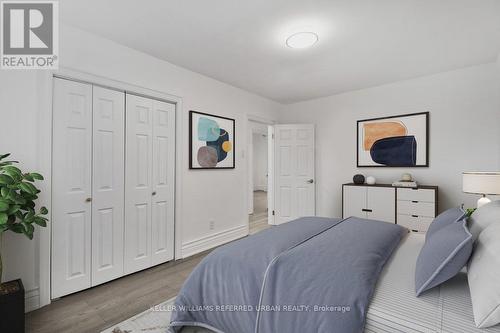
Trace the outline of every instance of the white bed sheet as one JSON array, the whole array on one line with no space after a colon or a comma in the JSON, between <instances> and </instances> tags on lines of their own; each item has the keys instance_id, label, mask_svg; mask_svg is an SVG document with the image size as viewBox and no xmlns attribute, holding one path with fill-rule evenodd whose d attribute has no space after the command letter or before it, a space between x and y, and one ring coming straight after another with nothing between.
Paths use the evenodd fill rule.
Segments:
<instances>
[{"instance_id":1,"label":"white bed sheet","mask_svg":"<svg viewBox=\"0 0 500 333\"><path fill-rule=\"evenodd\" d=\"M424 234L409 233L401 243L385 267L378 282L368 311L365 329L365 333L426 332L459 333L468 333L481 332L485 333L500 332L500 325L489 329L479 329L475 327L473 319L472 308L466 274L462 273L438 287L430 290L419 297L415 297L414 281L415 263L425 238Z\"/></svg>"}]
</instances>

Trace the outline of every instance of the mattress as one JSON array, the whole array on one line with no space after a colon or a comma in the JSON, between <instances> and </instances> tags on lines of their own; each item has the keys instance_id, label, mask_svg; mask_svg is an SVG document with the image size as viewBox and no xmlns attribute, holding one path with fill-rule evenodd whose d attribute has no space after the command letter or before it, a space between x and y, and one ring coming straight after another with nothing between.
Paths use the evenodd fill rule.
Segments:
<instances>
[{"instance_id":1,"label":"mattress","mask_svg":"<svg viewBox=\"0 0 500 333\"><path fill-rule=\"evenodd\" d=\"M472 308L466 274L462 273L438 287L432 289L417 298L414 289L414 273L416 260L424 241L425 235L416 233L409 233L401 242L398 248L387 263L377 283L367 315L365 333L398 333L425 332L440 333L487 333L500 332L500 325L487 329L479 329L475 327L473 319ZM186 333L208 333L212 331L202 328L186 328L181 332Z\"/></svg>"},{"instance_id":2,"label":"mattress","mask_svg":"<svg viewBox=\"0 0 500 333\"><path fill-rule=\"evenodd\" d=\"M410 232L407 237L401 241L400 245L386 265L377 283L367 316L365 328L365 333L426 332L463 333L484 332L482 333L500 332L500 325L489 329L479 329L475 327L473 319L472 308L466 274L462 273L438 287L431 289L419 297L415 297L414 279L415 263L420 250L424 243L425 235Z\"/></svg>"}]
</instances>

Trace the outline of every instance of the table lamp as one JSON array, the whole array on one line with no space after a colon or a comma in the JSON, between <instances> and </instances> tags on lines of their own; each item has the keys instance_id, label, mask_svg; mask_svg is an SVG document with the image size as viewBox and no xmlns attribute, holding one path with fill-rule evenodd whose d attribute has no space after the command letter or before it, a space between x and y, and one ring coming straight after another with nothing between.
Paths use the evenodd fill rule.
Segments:
<instances>
[{"instance_id":1,"label":"table lamp","mask_svg":"<svg viewBox=\"0 0 500 333\"><path fill-rule=\"evenodd\" d=\"M500 172L463 172L463 192L467 193L478 194L483 196L478 200L477 205L478 208L492 201L485 195L496 195L500 194Z\"/></svg>"}]
</instances>

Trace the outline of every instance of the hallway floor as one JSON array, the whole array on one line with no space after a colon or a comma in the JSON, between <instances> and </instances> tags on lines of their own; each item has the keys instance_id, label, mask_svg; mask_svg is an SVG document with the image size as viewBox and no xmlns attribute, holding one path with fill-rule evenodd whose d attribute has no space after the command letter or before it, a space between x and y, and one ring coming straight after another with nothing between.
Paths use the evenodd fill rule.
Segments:
<instances>
[{"instance_id":1,"label":"hallway floor","mask_svg":"<svg viewBox=\"0 0 500 333\"><path fill-rule=\"evenodd\" d=\"M254 234L269 227L268 220L268 211L267 196L267 192L263 191L254 191L254 213L249 216L250 234Z\"/></svg>"}]
</instances>

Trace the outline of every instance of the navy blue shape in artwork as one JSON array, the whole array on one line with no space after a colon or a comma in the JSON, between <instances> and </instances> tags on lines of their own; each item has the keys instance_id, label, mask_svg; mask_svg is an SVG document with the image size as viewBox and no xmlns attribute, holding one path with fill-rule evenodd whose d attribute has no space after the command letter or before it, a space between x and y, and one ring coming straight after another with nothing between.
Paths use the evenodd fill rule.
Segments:
<instances>
[{"instance_id":1,"label":"navy blue shape in artwork","mask_svg":"<svg viewBox=\"0 0 500 333\"><path fill-rule=\"evenodd\" d=\"M416 165L417 142L414 136L398 136L396 137L389 137L377 140L371 147L370 152L371 157L374 162L388 166L396 167L410 167Z\"/></svg>"},{"instance_id":2,"label":"navy blue shape in artwork","mask_svg":"<svg viewBox=\"0 0 500 333\"><path fill-rule=\"evenodd\" d=\"M220 162L226 158L228 153L223 150L222 145L225 141L229 141L229 136L228 132L224 129L220 127L220 133L219 138L215 141L209 141L207 142L207 146L212 147L216 149L218 158L218 162Z\"/></svg>"}]
</instances>

